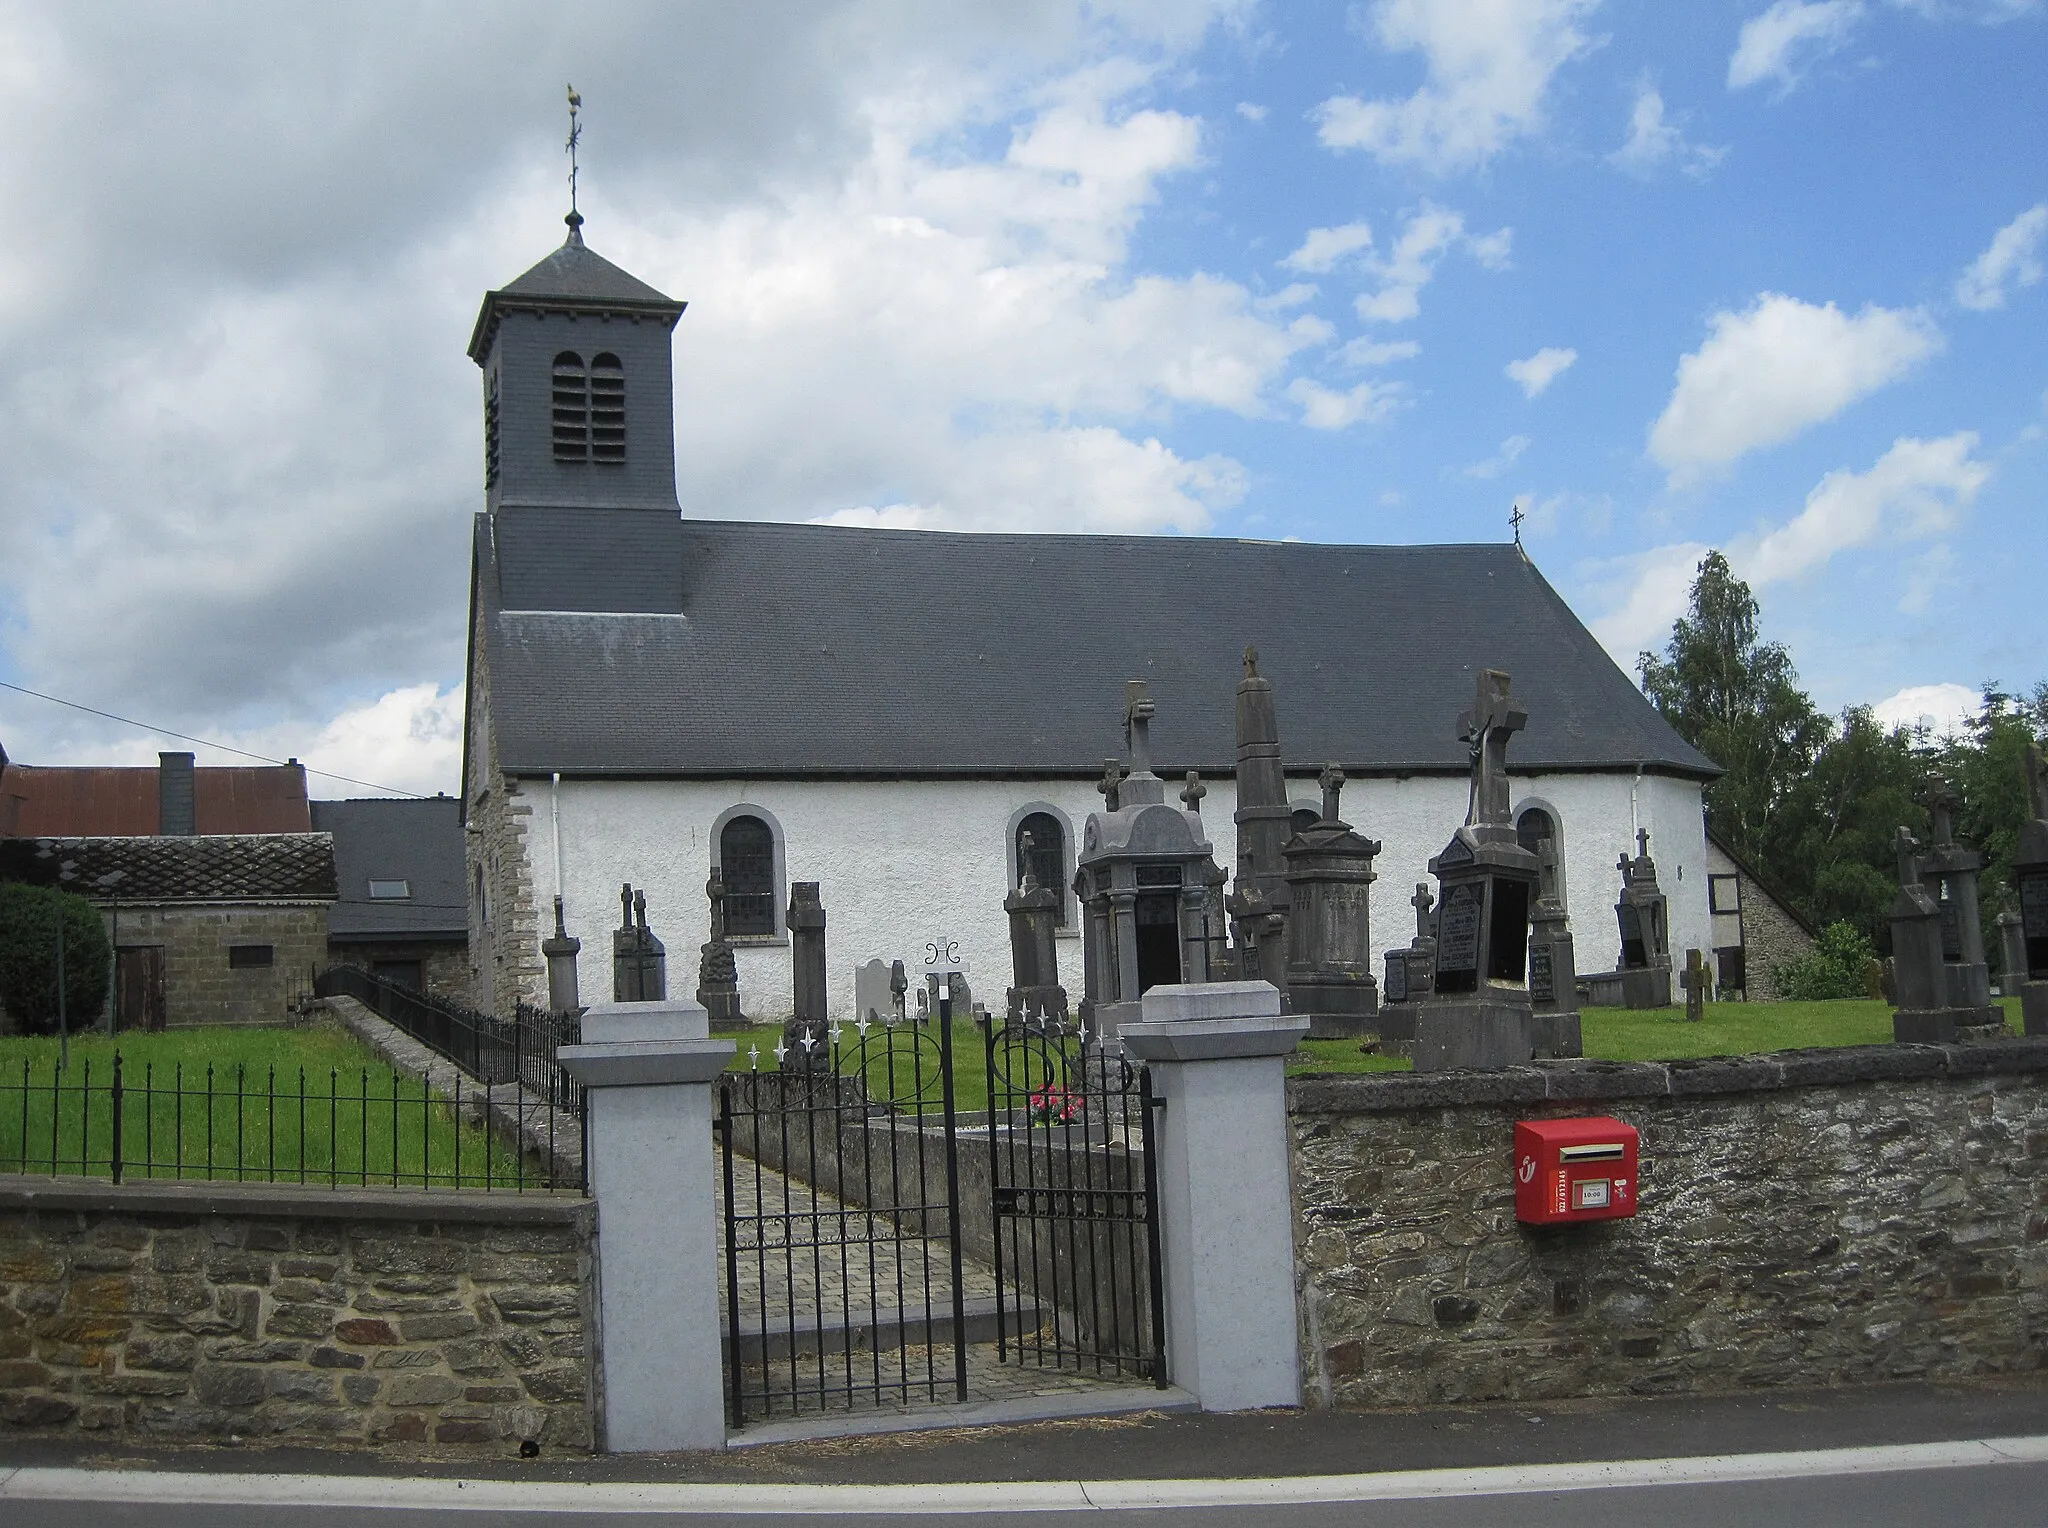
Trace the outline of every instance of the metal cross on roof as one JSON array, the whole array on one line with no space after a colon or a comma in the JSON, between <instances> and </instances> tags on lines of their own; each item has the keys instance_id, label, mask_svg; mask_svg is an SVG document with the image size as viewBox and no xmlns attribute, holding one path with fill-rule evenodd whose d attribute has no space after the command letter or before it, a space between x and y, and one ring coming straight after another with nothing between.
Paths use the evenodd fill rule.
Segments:
<instances>
[{"instance_id":1,"label":"metal cross on roof","mask_svg":"<svg viewBox=\"0 0 2048 1528\"><path fill-rule=\"evenodd\" d=\"M1511 506L1510 522L1513 529L1514 545L1521 546L1521 525L1526 518L1519 506L1519 501L1515 501Z\"/></svg>"}]
</instances>

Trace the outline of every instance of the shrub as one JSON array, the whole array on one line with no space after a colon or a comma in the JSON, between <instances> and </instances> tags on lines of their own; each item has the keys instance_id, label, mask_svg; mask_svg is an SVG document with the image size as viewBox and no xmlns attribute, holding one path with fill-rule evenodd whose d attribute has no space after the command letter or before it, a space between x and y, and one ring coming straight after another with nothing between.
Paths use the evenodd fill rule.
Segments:
<instances>
[{"instance_id":1,"label":"shrub","mask_svg":"<svg viewBox=\"0 0 2048 1528\"><path fill-rule=\"evenodd\" d=\"M1848 922L1836 921L1823 930L1810 953L1776 968L1773 973L1780 996L1785 1000L1806 1001L1864 997L1869 993L1871 972L1877 961L1872 943L1861 931Z\"/></svg>"},{"instance_id":2,"label":"shrub","mask_svg":"<svg viewBox=\"0 0 2048 1528\"><path fill-rule=\"evenodd\" d=\"M0 882L0 1003L16 1027L27 1033L55 1033L58 1020L56 967L58 919L62 917L64 934L65 1006L70 1029L82 1029L97 1019L109 993L111 950L100 914L86 898L52 888Z\"/></svg>"}]
</instances>

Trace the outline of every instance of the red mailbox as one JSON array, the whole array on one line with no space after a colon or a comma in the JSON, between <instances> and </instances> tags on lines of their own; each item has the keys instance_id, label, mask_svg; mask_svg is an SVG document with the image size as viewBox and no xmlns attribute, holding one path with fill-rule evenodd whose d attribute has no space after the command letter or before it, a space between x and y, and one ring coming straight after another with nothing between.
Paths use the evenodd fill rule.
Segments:
<instances>
[{"instance_id":1,"label":"red mailbox","mask_svg":"<svg viewBox=\"0 0 2048 1528\"><path fill-rule=\"evenodd\" d=\"M1514 1137L1517 1219L1525 1223L1554 1224L1634 1216L1638 1197L1638 1131L1632 1126L1607 1116L1517 1122Z\"/></svg>"}]
</instances>

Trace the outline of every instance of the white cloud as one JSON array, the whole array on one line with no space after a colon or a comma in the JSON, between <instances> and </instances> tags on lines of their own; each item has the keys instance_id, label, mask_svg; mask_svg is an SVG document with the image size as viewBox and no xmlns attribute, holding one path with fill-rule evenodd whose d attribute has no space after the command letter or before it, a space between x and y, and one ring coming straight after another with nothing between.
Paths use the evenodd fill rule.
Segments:
<instances>
[{"instance_id":1,"label":"white cloud","mask_svg":"<svg viewBox=\"0 0 2048 1528\"><path fill-rule=\"evenodd\" d=\"M1859 0L1778 0L1769 9L1743 24L1727 72L1727 87L1735 91L1767 81L1776 81L1781 95L1793 89L1806 68L1845 45L1864 12Z\"/></svg>"},{"instance_id":2,"label":"white cloud","mask_svg":"<svg viewBox=\"0 0 2048 1528\"><path fill-rule=\"evenodd\" d=\"M1361 382L1347 391L1336 391L1305 378L1297 378L1288 386L1288 397L1301 407L1301 423L1311 428L1329 431L1341 430L1358 423L1374 423L1384 418L1400 404L1404 391L1398 383Z\"/></svg>"},{"instance_id":3,"label":"white cloud","mask_svg":"<svg viewBox=\"0 0 2048 1528\"><path fill-rule=\"evenodd\" d=\"M1982 709L1982 697L1975 688L1952 682L1906 686L1870 706L1875 719L1886 729L1923 727L1936 736L1951 737L1965 735L1971 722Z\"/></svg>"},{"instance_id":4,"label":"white cloud","mask_svg":"<svg viewBox=\"0 0 2048 1528\"><path fill-rule=\"evenodd\" d=\"M1595 602L1609 604L1608 613L1591 621L1588 626L1620 667L1633 673L1637 656L1643 650L1659 650L1669 637L1673 624L1686 610L1698 565L1710 549L1702 543L1689 542L1665 546L1592 565L1586 572Z\"/></svg>"},{"instance_id":5,"label":"white cloud","mask_svg":"<svg viewBox=\"0 0 2048 1528\"><path fill-rule=\"evenodd\" d=\"M1622 147L1608 156L1609 162L1630 173L1647 178L1668 163L1675 163L1688 177L1703 178L1725 157L1726 149L1692 143L1683 135L1683 118L1669 119L1661 93L1647 84L1640 86L1631 111L1629 135Z\"/></svg>"},{"instance_id":6,"label":"white cloud","mask_svg":"<svg viewBox=\"0 0 2048 1528\"><path fill-rule=\"evenodd\" d=\"M1324 101L1315 113L1322 143L1331 149L1362 149L1384 163L1414 165L1441 173L1480 166L1512 143L1542 130L1546 95L1556 71L1592 45L1577 23L1594 9L1598 0L1378 0L1371 13L1374 38L1389 52L1421 51L1426 61L1426 82L1407 99L1366 99L1341 95Z\"/></svg>"},{"instance_id":7,"label":"white cloud","mask_svg":"<svg viewBox=\"0 0 2048 1528\"><path fill-rule=\"evenodd\" d=\"M1263 122L1268 114L1268 108L1264 105L1247 102L1238 102L1235 108L1236 113L1245 120L1255 123Z\"/></svg>"},{"instance_id":8,"label":"white cloud","mask_svg":"<svg viewBox=\"0 0 2048 1528\"><path fill-rule=\"evenodd\" d=\"M1575 364L1579 354L1575 349L1566 347L1545 347L1530 356L1510 362L1504 369L1504 374L1522 388L1526 398L1532 399L1544 393L1558 377Z\"/></svg>"},{"instance_id":9,"label":"white cloud","mask_svg":"<svg viewBox=\"0 0 2048 1528\"><path fill-rule=\"evenodd\" d=\"M1280 261L1280 265L1293 270L1311 273L1328 273L1339 263L1354 255L1372 248L1373 236L1368 223L1361 221L1333 227L1318 227L1310 230L1299 247Z\"/></svg>"},{"instance_id":10,"label":"white cloud","mask_svg":"<svg viewBox=\"0 0 2048 1528\"><path fill-rule=\"evenodd\" d=\"M1822 568L1836 553L1888 537L1901 540L1930 538L1950 529L1990 475L1989 468L1971 458L1979 439L1974 432L1962 432L1935 440L1902 437L1865 473L1842 469L1827 474L1809 494L1800 515L1747 546L1732 550L1731 561L1754 586L1796 578Z\"/></svg>"},{"instance_id":11,"label":"white cloud","mask_svg":"<svg viewBox=\"0 0 2048 1528\"><path fill-rule=\"evenodd\" d=\"M1808 495L1800 513L1782 525L1739 540L1725 549L1733 570L1755 589L1812 575L1842 552L1886 541L1893 544L1934 540L1952 529L1990 476L1990 469L1972 456L1980 438L1970 431L1932 440L1901 437L1867 472L1842 469L1828 473ZM1591 628L1618 662L1665 640L1674 621L1686 610L1692 579L1707 547L1688 541L1596 565L1590 578L1595 601L1609 604L1609 613L1589 623ZM1950 553L1938 543L1910 561L1905 603L1910 606L1919 590L1944 576Z\"/></svg>"},{"instance_id":12,"label":"white cloud","mask_svg":"<svg viewBox=\"0 0 2048 1528\"><path fill-rule=\"evenodd\" d=\"M2041 203L2025 211L1995 234L1990 244L1964 272L1955 286L1955 299L1966 308L1984 312L2004 306L2011 290L2037 284L2043 277L2042 246L2048 235L2048 203Z\"/></svg>"},{"instance_id":13,"label":"white cloud","mask_svg":"<svg viewBox=\"0 0 2048 1528\"><path fill-rule=\"evenodd\" d=\"M1467 235L1462 214L1423 203L1421 210L1410 217L1389 255L1367 261L1367 268L1376 283L1374 290L1360 295L1354 302L1359 317L1369 322L1404 322L1420 313L1419 294L1432 278L1442 257L1461 246L1487 267L1497 269L1504 263L1512 232L1506 228L1480 238Z\"/></svg>"},{"instance_id":14,"label":"white cloud","mask_svg":"<svg viewBox=\"0 0 2048 1528\"><path fill-rule=\"evenodd\" d=\"M1496 478L1511 467L1526 451L1532 442L1529 437L1517 434L1504 439L1492 457L1461 469L1464 476L1485 480Z\"/></svg>"},{"instance_id":15,"label":"white cloud","mask_svg":"<svg viewBox=\"0 0 2048 1528\"><path fill-rule=\"evenodd\" d=\"M1702 347L1680 359L1673 395L1649 433L1649 453L1679 485L1761 447L1782 442L1902 376L1940 347L1941 335L1922 312L1868 306L1852 318L1830 303L1818 306L1767 291L1744 312L1716 312Z\"/></svg>"},{"instance_id":16,"label":"white cloud","mask_svg":"<svg viewBox=\"0 0 2048 1528\"><path fill-rule=\"evenodd\" d=\"M1382 366L1413 358L1420 353L1421 345L1413 341L1381 342L1366 336L1360 336L1350 341L1337 352L1337 358L1341 363L1362 369Z\"/></svg>"}]
</instances>

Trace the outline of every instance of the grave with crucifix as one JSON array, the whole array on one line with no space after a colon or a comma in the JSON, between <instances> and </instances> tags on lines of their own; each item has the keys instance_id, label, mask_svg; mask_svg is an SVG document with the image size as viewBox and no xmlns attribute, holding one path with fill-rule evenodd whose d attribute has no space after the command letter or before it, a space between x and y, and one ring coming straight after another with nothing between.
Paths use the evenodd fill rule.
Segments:
<instances>
[{"instance_id":1,"label":"grave with crucifix","mask_svg":"<svg viewBox=\"0 0 2048 1528\"><path fill-rule=\"evenodd\" d=\"M1943 974L1942 1003L1956 1014L1955 1023L1960 1030L2002 1025L2004 1013L1993 1005L1982 931L1978 884L1983 861L1979 854L1954 839L1953 816L1962 802L1943 781L1933 780L1920 799L1930 814L1932 841L1917 861L1922 884L1939 913Z\"/></svg>"},{"instance_id":2,"label":"grave with crucifix","mask_svg":"<svg viewBox=\"0 0 2048 1528\"><path fill-rule=\"evenodd\" d=\"M1512 706L1507 673L1486 669L1476 677L1474 706L1461 717L1459 736L1468 746L1472 772L1467 821L1428 866L1440 886L1433 993L1418 1013L1413 1055L1415 1070L1506 1066L1528 1061L1532 1055L1530 994L1527 979L1529 914L1538 883L1537 857L1520 845L1510 814L1506 754L1509 738L1527 725L1527 714Z\"/></svg>"},{"instance_id":3,"label":"grave with crucifix","mask_svg":"<svg viewBox=\"0 0 2048 1528\"><path fill-rule=\"evenodd\" d=\"M1658 882L1656 865L1649 853L1649 832L1639 828L1636 833L1637 853L1633 861L1625 852L1616 860L1623 884L1616 905L1621 951L1618 963L1624 1005L1631 1009L1663 1008L1671 1004L1672 978L1667 899Z\"/></svg>"},{"instance_id":4,"label":"grave with crucifix","mask_svg":"<svg viewBox=\"0 0 2048 1528\"><path fill-rule=\"evenodd\" d=\"M1233 973L1237 979L1270 981L1286 996L1287 965L1286 920L1290 893L1284 849L1292 835L1291 809L1280 749L1273 683L1259 673L1257 649L1247 646L1243 659L1244 672L1236 691L1236 805L1237 855L1235 876L1227 902L1233 950Z\"/></svg>"},{"instance_id":5,"label":"grave with crucifix","mask_svg":"<svg viewBox=\"0 0 2048 1528\"><path fill-rule=\"evenodd\" d=\"M1398 1056L1411 1055L1419 1007L1433 992L1436 947L1433 892L1427 882L1416 882L1410 903L1415 913L1415 933L1408 947L1385 951L1385 979L1378 1025L1381 1052Z\"/></svg>"},{"instance_id":6,"label":"grave with crucifix","mask_svg":"<svg viewBox=\"0 0 2048 1528\"><path fill-rule=\"evenodd\" d=\"M1068 996L1059 979L1055 944L1062 896L1056 888L1039 885L1033 869L1032 836L1028 831L1023 834L1018 859L1022 879L1003 901L1009 928L1014 983L1006 993L1006 1019L1035 1032L1063 1029L1069 1018Z\"/></svg>"},{"instance_id":7,"label":"grave with crucifix","mask_svg":"<svg viewBox=\"0 0 2048 1528\"><path fill-rule=\"evenodd\" d=\"M1340 817L1340 795L1346 776L1332 763L1320 775L1322 798L1320 819L1291 837L1283 849L1288 889L1286 994L1291 1013L1309 1019L1309 1038L1347 1038L1372 1033L1379 1010L1379 986L1372 969L1369 899L1374 859L1383 846L1351 829Z\"/></svg>"},{"instance_id":8,"label":"grave with crucifix","mask_svg":"<svg viewBox=\"0 0 2048 1528\"><path fill-rule=\"evenodd\" d=\"M734 1028L743 1023L737 983L737 966L732 947L726 940L724 909L725 892L722 869L713 865L705 887L709 908L709 938L701 948L697 1000L706 1010L711 1028Z\"/></svg>"},{"instance_id":9,"label":"grave with crucifix","mask_svg":"<svg viewBox=\"0 0 2048 1528\"><path fill-rule=\"evenodd\" d=\"M2016 971L2024 977L2019 987L2025 1035L2048 1036L2048 768L2037 745L2029 743L2025 761L2031 816L2021 827L2012 858L2012 874L2020 906Z\"/></svg>"},{"instance_id":10,"label":"grave with crucifix","mask_svg":"<svg viewBox=\"0 0 2048 1528\"><path fill-rule=\"evenodd\" d=\"M665 999L665 947L648 926L645 891L636 892L629 883L621 888L622 925L614 934L614 1002L661 1001Z\"/></svg>"},{"instance_id":11,"label":"grave with crucifix","mask_svg":"<svg viewBox=\"0 0 2048 1528\"><path fill-rule=\"evenodd\" d=\"M1153 986L1221 980L1225 976L1226 936L1221 873L1198 811L1203 788L1194 780L1180 792L1181 805L1168 804L1166 782L1153 772L1149 729L1157 708L1143 680L1126 685L1126 735L1131 759L1128 774L1111 759L1104 778L1105 809L1088 815L1077 860L1075 889L1082 908L1086 997L1082 1006L1083 1022L1098 1040L1113 1041L1121 1025L1139 1019L1141 994Z\"/></svg>"},{"instance_id":12,"label":"grave with crucifix","mask_svg":"<svg viewBox=\"0 0 2048 1528\"><path fill-rule=\"evenodd\" d=\"M830 1049L827 1043L828 987L825 936L826 914L821 902L819 882L797 882L792 883L785 921L790 937L794 1002L793 1016L785 1022L783 1040L778 1047L780 1066L784 1072L808 1072L830 1068Z\"/></svg>"},{"instance_id":13,"label":"grave with crucifix","mask_svg":"<svg viewBox=\"0 0 2048 1528\"><path fill-rule=\"evenodd\" d=\"M1947 1042L1957 1038L1953 1013L1946 1006L1946 980L1942 957L1941 914L1921 875L1921 843L1902 825L1894 837L1899 888L1890 912L1895 1041L1904 1042Z\"/></svg>"},{"instance_id":14,"label":"grave with crucifix","mask_svg":"<svg viewBox=\"0 0 2048 1528\"><path fill-rule=\"evenodd\" d=\"M1578 1009L1574 944L1566 909L1560 895L1556 840L1547 836L1538 841L1539 896L1532 911L1528 979L1531 1002L1532 1053L1539 1058L1576 1058L1583 1055L1581 1016Z\"/></svg>"}]
</instances>

